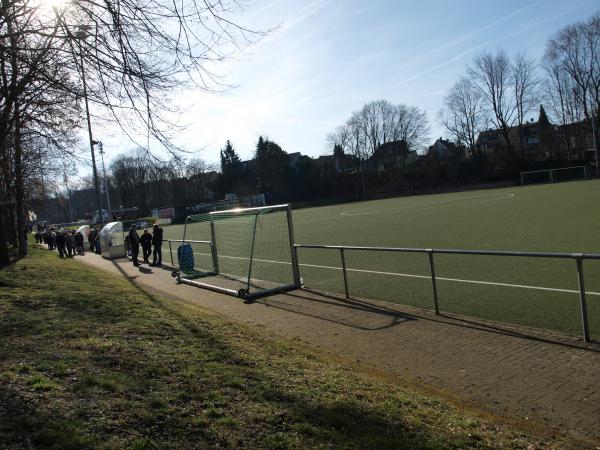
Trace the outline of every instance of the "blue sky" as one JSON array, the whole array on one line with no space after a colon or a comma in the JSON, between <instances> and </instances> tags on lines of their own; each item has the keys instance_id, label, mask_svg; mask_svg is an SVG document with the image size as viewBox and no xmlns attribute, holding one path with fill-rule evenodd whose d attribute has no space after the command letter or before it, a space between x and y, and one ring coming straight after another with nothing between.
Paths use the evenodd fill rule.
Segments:
<instances>
[{"instance_id":1,"label":"blue sky","mask_svg":"<svg viewBox=\"0 0 600 450\"><path fill-rule=\"evenodd\" d=\"M291 0L257 0L241 17L249 26L266 28L278 26L271 34L219 69L228 83L237 86L222 94L190 93L179 102L188 109L180 121L188 127L175 140L208 162L218 162L219 150L229 138L243 159L251 158L259 135L267 136L287 151L316 156L330 152L326 143L326 135L368 101L380 99L417 106L427 111L431 126L431 141L446 134L435 118L445 93L464 71L465 64L481 51L503 48L510 53L523 50L532 56L541 57L547 38L563 25L588 17L600 7L600 2L587 0L527 0L523 1L423 0L418 1L390 0L319 0L303 2ZM109 158L133 146L123 140L115 140L105 147Z\"/></svg>"}]
</instances>

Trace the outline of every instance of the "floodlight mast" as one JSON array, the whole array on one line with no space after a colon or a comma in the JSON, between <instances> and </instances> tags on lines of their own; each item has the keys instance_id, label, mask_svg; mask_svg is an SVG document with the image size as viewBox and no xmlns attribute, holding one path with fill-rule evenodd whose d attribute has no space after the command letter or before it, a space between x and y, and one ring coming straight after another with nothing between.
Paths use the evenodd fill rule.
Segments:
<instances>
[{"instance_id":1,"label":"floodlight mast","mask_svg":"<svg viewBox=\"0 0 600 450\"><path fill-rule=\"evenodd\" d=\"M103 173L104 183L104 187L106 195L107 205L107 210L110 215L111 209L108 189L108 184L105 166L104 159L104 155L103 144L100 140L97 143L101 157Z\"/></svg>"},{"instance_id":2,"label":"floodlight mast","mask_svg":"<svg viewBox=\"0 0 600 450\"><path fill-rule=\"evenodd\" d=\"M92 159L92 164L94 184L98 208L98 219L101 226L104 222L102 212L101 203L96 165L94 147L95 142L93 139L87 91L87 84L85 74L84 60L81 42L85 40L88 36L89 26L81 25L76 35L78 41L81 69L83 88L83 94L85 106L89 141L90 148Z\"/></svg>"}]
</instances>

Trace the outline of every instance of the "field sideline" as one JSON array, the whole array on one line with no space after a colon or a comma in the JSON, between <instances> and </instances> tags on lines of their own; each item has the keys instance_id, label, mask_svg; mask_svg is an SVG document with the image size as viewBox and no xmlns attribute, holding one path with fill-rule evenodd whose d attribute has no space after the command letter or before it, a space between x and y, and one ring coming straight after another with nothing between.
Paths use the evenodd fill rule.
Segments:
<instances>
[{"instance_id":1,"label":"field sideline","mask_svg":"<svg viewBox=\"0 0 600 450\"><path fill-rule=\"evenodd\" d=\"M298 210L294 212L295 242L314 244L531 251L600 253L600 208L593 207L600 196L600 180L397 198ZM444 255L435 257L440 306L443 311L579 334L581 329L578 305L576 268L574 261ZM353 296L379 299L427 308L432 307L428 260L425 255L347 252L346 259L349 270L350 291ZM305 286L339 293L343 292L339 253L325 250L300 249L299 256ZM587 260L584 264L592 333L597 338L600 334L600 262ZM271 257L257 262L257 270L268 272L270 267L285 259ZM165 238L181 239L183 226L165 227ZM237 259L241 256L233 254L224 256ZM164 258L169 261L168 251Z\"/></svg>"}]
</instances>

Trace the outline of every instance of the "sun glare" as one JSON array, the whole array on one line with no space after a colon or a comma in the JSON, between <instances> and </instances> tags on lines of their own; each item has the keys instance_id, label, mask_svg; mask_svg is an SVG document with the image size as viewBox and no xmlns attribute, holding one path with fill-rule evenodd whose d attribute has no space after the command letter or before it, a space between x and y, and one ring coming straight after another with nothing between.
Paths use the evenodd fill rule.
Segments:
<instances>
[{"instance_id":1,"label":"sun glare","mask_svg":"<svg viewBox=\"0 0 600 450\"><path fill-rule=\"evenodd\" d=\"M69 0L33 0L39 8L41 13L48 16L53 15L57 11L63 10L69 2Z\"/></svg>"},{"instance_id":2,"label":"sun glare","mask_svg":"<svg viewBox=\"0 0 600 450\"><path fill-rule=\"evenodd\" d=\"M53 8L56 8L61 9L69 2L66 0L41 0L43 1Z\"/></svg>"}]
</instances>

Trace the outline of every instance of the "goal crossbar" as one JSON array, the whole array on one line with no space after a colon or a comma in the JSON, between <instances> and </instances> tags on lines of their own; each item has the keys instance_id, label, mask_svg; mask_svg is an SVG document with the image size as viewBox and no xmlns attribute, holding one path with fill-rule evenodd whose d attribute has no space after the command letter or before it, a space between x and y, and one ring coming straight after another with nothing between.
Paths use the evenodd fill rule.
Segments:
<instances>
[{"instance_id":1,"label":"goal crossbar","mask_svg":"<svg viewBox=\"0 0 600 450\"><path fill-rule=\"evenodd\" d=\"M287 210L291 208L289 204L278 204L280 205L266 206L257 207L241 208L235 208L227 210L219 211L213 211L209 212L209 215L216 215L233 214L240 213L245 212L243 213L258 211L258 212L262 211L281 210Z\"/></svg>"}]
</instances>

